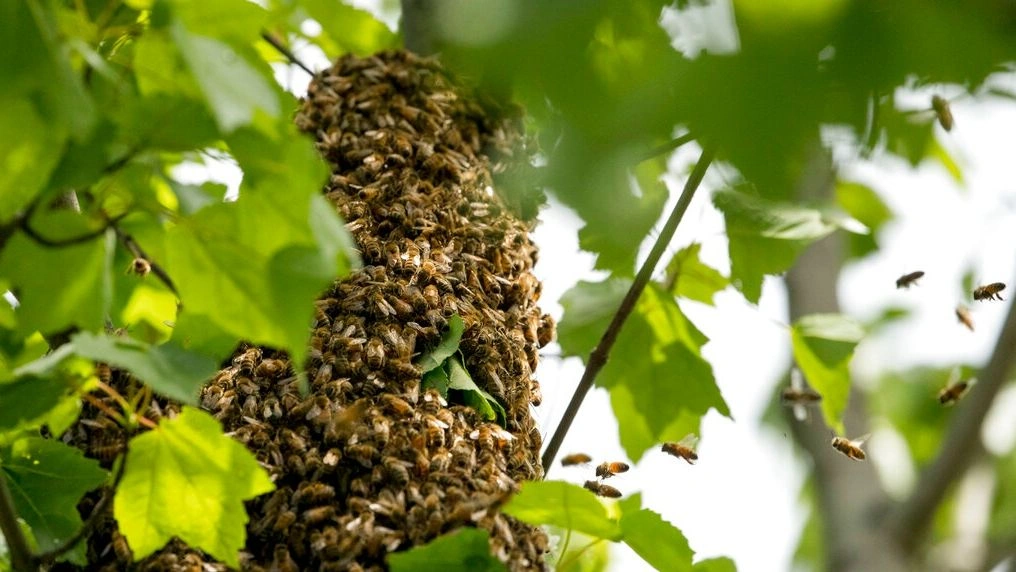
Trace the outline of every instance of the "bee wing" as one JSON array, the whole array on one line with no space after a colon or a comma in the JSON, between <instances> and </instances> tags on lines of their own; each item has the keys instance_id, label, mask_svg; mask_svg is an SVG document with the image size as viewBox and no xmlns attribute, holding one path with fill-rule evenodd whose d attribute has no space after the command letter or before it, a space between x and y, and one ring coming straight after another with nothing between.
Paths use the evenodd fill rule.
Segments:
<instances>
[{"instance_id":1,"label":"bee wing","mask_svg":"<svg viewBox=\"0 0 1016 572\"><path fill-rule=\"evenodd\" d=\"M795 366L791 371L791 388L795 390L800 391L804 390L804 385L803 376L800 370Z\"/></svg>"},{"instance_id":2,"label":"bee wing","mask_svg":"<svg viewBox=\"0 0 1016 572\"><path fill-rule=\"evenodd\" d=\"M796 402L793 406L793 410L795 418L799 421L803 422L807 420L808 416L807 408L802 404Z\"/></svg>"},{"instance_id":3,"label":"bee wing","mask_svg":"<svg viewBox=\"0 0 1016 572\"><path fill-rule=\"evenodd\" d=\"M952 370L946 384L946 388L953 385L960 380L961 374L961 369L958 365L952 369Z\"/></svg>"},{"instance_id":4,"label":"bee wing","mask_svg":"<svg viewBox=\"0 0 1016 572\"><path fill-rule=\"evenodd\" d=\"M694 449L699 439L698 435L692 434L688 434L678 442L678 445Z\"/></svg>"},{"instance_id":5,"label":"bee wing","mask_svg":"<svg viewBox=\"0 0 1016 572\"><path fill-rule=\"evenodd\" d=\"M871 436L870 432L858 438L849 441L854 447L861 447Z\"/></svg>"}]
</instances>

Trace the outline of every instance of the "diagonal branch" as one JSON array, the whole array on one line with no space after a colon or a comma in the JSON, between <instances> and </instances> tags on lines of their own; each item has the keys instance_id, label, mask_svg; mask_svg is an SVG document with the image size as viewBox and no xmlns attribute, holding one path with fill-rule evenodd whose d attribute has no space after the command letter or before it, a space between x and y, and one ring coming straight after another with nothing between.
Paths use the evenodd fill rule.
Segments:
<instances>
[{"instance_id":1,"label":"diagonal branch","mask_svg":"<svg viewBox=\"0 0 1016 572\"><path fill-rule=\"evenodd\" d=\"M676 205L663 227L656 241L597 346L591 353L585 370L559 425L549 442L542 458L542 463L545 470L552 464L584 398L592 387L595 377L605 365L611 349L623 325L652 276L658 263L670 242L713 158L713 152L709 149L705 149L700 157L688 179Z\"/></svg>"},{"instance_id":2,"label":"diagonal branch","mask_svg":"<svg viewBox=\"0 0 1016 572\"><path fill-rule=\"evenodd\" d=\"M913 492L890 516L891 531L906 551L912 551L916 548L936 509L942 501L948 489L970 466L978 449L977 444L982 423L997 394L1007 380L1016 360L1016 304L1010 303L1008 313L991 357L978 376L978 381L959 405L937 457L922 473Z\"/></svg>"},{"instance_id":3,"label":"diagonal branch","mask_svg":"<svg viewBox=\"0 0 1016 572\"><path fill-rule=\"evenodd\" d=\"M0 470L0 530L3 534L6 541L10 557L10 563L14 570L30 570L32 563L32 553L25 536L17 519L13 501L5 474Z\"/></svg>"},{"instance_id":4,"label":"diagonal branch","mask_svg":"<svg viewBox=\"0 0 1016 572\"><path fill-rule=\"evenodd\" d=\"M261 36L264 40L274 47L277 51L289 60L292 64L296 65L313 77L316 74L305 64L273 34L272 34L267 31L262 31Z\"/></svg>"}]
</instances>

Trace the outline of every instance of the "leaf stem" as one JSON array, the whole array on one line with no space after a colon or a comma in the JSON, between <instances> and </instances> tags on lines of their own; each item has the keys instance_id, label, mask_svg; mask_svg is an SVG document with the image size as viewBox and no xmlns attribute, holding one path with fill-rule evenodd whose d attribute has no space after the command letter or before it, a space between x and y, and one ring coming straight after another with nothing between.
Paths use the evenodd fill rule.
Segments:
<instances>
[{"instance_id":1,"label":"leaf stem","mask_svg":"<svg viewBox=\"0 0 1016 572\"><path fill-rule=\"evenodd\" d=\"M713 158L713 151L705 148L687 181L677 203L663 227L647 258L643 263L635 279L595 349L590 354L586 368L559 425L549 442L542 458L542 463L545 471L551 466L584 398L592 387L595 378L606 363L611 349L615 342L625 321L633 310L640 295L649 282L658 263L670 242Z\"/></svg>"},{"instance_id":2,"label":"leaf stem","mask_svg":"<svg viewBox=\"0 0 1016 572\"><path fill-rule=\"evenodd\" d=\"M12 497L7 482L6 473L0 470L0 530L3 534L7 544L13 570L32 570L32 552L17 520Z\"/></svg>"},{"instance_id":3,"label":"leaf stem","mask_svg":"<svg viewBox=\"0 0 1016 572\"><path fill-rule=\"evenodd\" d=\"M274 35L266 31L262 31L261 36L264 40L274 47L277 51L288 59L292 64L296 65L313 77L316 74L310 68L297 58L295 54L288 48Z\"/></svg>"}]
</instances>

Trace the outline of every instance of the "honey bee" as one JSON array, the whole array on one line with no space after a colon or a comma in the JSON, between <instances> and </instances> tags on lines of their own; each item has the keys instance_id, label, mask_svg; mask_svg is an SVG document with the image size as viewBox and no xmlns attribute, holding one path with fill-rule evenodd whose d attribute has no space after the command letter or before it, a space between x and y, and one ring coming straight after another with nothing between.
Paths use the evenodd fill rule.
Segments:
<instances>
[{"instance_id":1,"label":"honey bee","mask_svg":"<svg viewBox=\"0 0 1016 572\"><path fill-rule=\"evenodd\" d=\"M935 94L932 98L932 107L940 124L947 132L951 131L954 124L954 121L949 104L947 100Z\"/></svg>"},{"instance_id":2,"label":"honey bee","mask_svg":"<svg viewBox=\"0 0 1016 572\"><path fill-rule=\"evenodd\" d=\"M333 518L336 513L336 508L332 505L325 505L305 510L301 516L302 522L310 526L313 526L324 522Z\"/></svg>"},{"instance_id":3,"label":"honey bee","mask_svg":"<svg viewBox=\"0 0 1016 572\"><path fill-rule=\"evenodd\" d=\"M292 501L296 506L308 506L321 505L331 500L335 497L336 491L332 486L319 482L304 482L297 491L293 494Z\"/></svg>"},{"instance_id":4,"label":"honey bee","mask_svg":"<svg viewBox=\"0 0 1016 572\"><path fill-rule=\"evenodd\" d=\"M623 495L619 490L611 486L603 484L594 480L589 480L584 483L583 487L589 490L600 496L611 498L619 498Z\"/></svg>"},{"instance_id":5,"label":"honey bee","mask_svg":"<svg viewBox=\"0 0 1016 572\"><path fill-rule=\"evenodd\" d=\"M966 306L960 305L956 307L955 313L959 321L964 325L971 331L974 331L974 323L971 315L969 310Z\"/></svg>"},{"instance_id":6,"label":"honey bee","mask_svg":"<svg viewBox=\"0 0 1016 572\"><path fill-rule=\"evenodd\" d=\"M127 273L132 273L137 275L143 277L151 272L151 264L148 260L136 256L128 266Z\"/></svg>"},{"instance_id":7,"label":"honey bee","mask_svg":"<svg viewBox=\"0 0 1016 572\"><path fill-rule=\"evenodd\" d=\"M866 459L866 454L861 448L862 444L867 440L870 435L869 433L857 439L851 440L838 436L834 436L831 441L832 447L853 460L862 461Z\"/></svg>"},{"instance_id":8,"label":"honey bee","mask_svg":"<svg viewBox=\"0 0 1016 572\"><path fill-rule=\"evenodd\" d=\"M954 368L946 385L939 393L938 398L941 404L946 405L952 405L959 401L976 381L975 379L965 380L960 380L960 368Z\"/></svg>"},{"instance_id":9,"label":"honey bee","mask_svg":"<svg viewBox=\"0 0 1016 572\"><path fill-rule=\"evenodd\" d=\"M279 572L298 572L300 567L291 556L288 547L284 544L279 544L275 545L271 570Z\"/></svg>"},{"instance_id":10,"label":"honey bee","mask_svg":"<svg viewBox=\"0 0 1016 572\"><path fill-rule=\"evenodd\" d=\"M621 462L605 462L596 467L595 472L597 477L605 479L621 473L627 472L630 468L628 464Z\"/></svg>"},{"instance_id":11,"label":"honey bee","mask_svg":"<svg viewBox=\"0 0 1016 572\"><path fill-rule=\"evenodd\" d=\"M918 279L924 276L925 272L921 271L915 271L902 276L896 280L896 285L897 289L902 288L908 288L913 285L916 285Z\"/></svg>"},{"instance_id":12,"label":"honey bee","mask_svg":"<svg viewBox=\"0 0 1016 572\"><path fill-rule=\"evenodd\" d=\"M798 421L803 421L807 419L807 405L821 400L821 395L805 386L801 372L796 367L791 370L791 383L790 387L784 388L781 394L781 399L784 404L792 406L795 417Z\"/></svg>"},{"instance_id":13,"label":"honey bee","mask_svg":"<svg viewBox=\"0 0 1016 572\"><path fill-rule=\"evenodd\" d=\"M1005 289L1005 284L1000 282L996 282L976 288L973 292L973 296L974 300L991 300L995 299L1000 300L1004 300L999 293Z\"/></svg>"},{"instance_id":14,"label":"honey bee","mask_svg":"<svg viewBox=\"0 0 1016 572\"><path fill-rule=\"evenodd\" d=\"M413 409L411 405L403 399L391 394L382 394L379 398L379 400L387 410L396 415L401 417L412 413Z\"/></svg>"},{"instance_id":15,"label":"honey bee","mask_svg":"<svg viewBox=\"0 0 1016 572\"><path fill-rule=\"evenodd\" d=\"M124 535L115 529L112 534L111 545L118 561L122 563L128 563L133 561L133 554Z\"/></svg>"},{"instance_id":16,"label":"honey bee","mask_svg":"<svg viewBox=\"0 0 1016 572\"><path fill-rule=\"evenodd\" d=\"M379 370L383 367L385 358L385 351L383 343L379 338L371 338L367 343L365 348L366 360L369 367L375 370Z\"/></svg>"},{"instance_id":17,"label":"honey bee","mask_svg":"<svg viewBox=\"0 0 1016 572\"><path fill-rule=\"evenodd\" d=\"M539 347L543 348L549 344L553 339L556 328L555 322L552 316L548 314L544 314L540 319L540 322L537 331L537 339Z\"/></svg>"},{"instance_id":18,"label":"honey bee","mask_svg":"<svg viewBox=\"0 0 1016 572\"><path fill-rule=\"evenodd\" d=\"M261 358L261 350L257 347L250 347L242 354L237 359L237 364L239 367L240 373L248 376L252 374L258 362Z\"/></svg>"},{"instance_id":19,"label":"honey bee","mask_svg":"<svg viewBox=\"0 0 1016 572\"><path fill-rule=\"evenodd\" d=\"M96 362L95 367L95 371L96 375L101 382L107 385L111 384L112 371L108 363L102 362Z\"/></svg>"},{"instance_id":20,"label":"honey bee","mask_svg":"<svg viewBox=\"0 0 1016 572\"><path fill-rule=\"evenodd\" d=\"M255 372L259 377L274 378L282 376L288 370L288 364L285 360L275 359L265 359L255 368Z\"/></svg>"},{"instance_id":21,"label":"honey bee","mask_svg":"<svg viewBox=\"0 0 1016 572\"><path fill-rule=\"evenodd\" d=\"M669 442L662 445L662 451L679 458L684 459L687 463L692 464L699 458L695 450L695 446L698 440L697 436L693 434L689 434L677 443Z\"/></svg>"}]
</instances>

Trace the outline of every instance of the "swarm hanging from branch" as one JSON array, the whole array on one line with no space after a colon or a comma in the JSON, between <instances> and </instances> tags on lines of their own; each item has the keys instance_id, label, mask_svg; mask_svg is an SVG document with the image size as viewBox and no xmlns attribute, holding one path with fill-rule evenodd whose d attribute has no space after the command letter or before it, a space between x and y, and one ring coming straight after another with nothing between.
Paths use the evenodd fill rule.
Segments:
<instances>
[{"instance_id":1,"label":"swarm hanging from branch","mask_svg":"<svg viewBox=\"0 0 1016 572\"><path fill-rule=\"evenodd\" d=\"M540 436L528 406L540 404L539 387L533 376L540 346L552 339L554 323L536 307L541 287L531 272L538 252L527 236L531 225L517 217L493 188L495 174L516 169L530 157L518 118L495 117L452 82L435 61L393 51L364 59L346 56L314 78L295 122L313 137L333 171L324 192L344 217L361 253L365 267L338 283L318 301L307 369L311 393L302 398L288 357L264 347L243 346L202 392L202 406L216 415L227 431L253 451L275 480L277 491L251 501L244 568L348 570L384 569L386 553L424 544L459 527L473 526L488 530L493 553L514 570L541 569L548 541L541 530L500 514L498 508L523 480L541 479ZM464 366L474 381L505 408L504 428L464 404L447 403L435 389L422 387L421 372L413 357L438 345L451 317L458 314L466 324L460 347ZM145 562L141 569L181 569L201 558L196 552L177 542ZM113 543L117 533L109 526L91 542L90 553L105 565L124 565L129 557ZM79 427L77 442L91 454L99 453L90 444L105 442Z\"/></svg>"}]
</instances>

